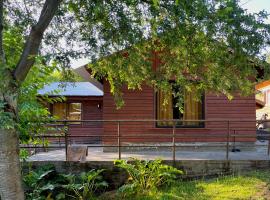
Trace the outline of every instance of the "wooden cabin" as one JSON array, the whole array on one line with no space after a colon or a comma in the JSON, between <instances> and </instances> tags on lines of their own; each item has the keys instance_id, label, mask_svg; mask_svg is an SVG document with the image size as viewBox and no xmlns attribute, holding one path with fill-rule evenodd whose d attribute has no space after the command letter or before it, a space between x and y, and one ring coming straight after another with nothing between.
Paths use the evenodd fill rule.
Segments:
<instances>
[{"instance_id":1,"label":"wooden cabin","mask_svg":"<svg viewBox=\"0 0 270 200\"><path fill-rule=\"evenodd\" d=\"M202 96L200 101L195 101L192 93L184 92L184 113L182 113L175 106L175 100L171 96L169 102L164 108L163 103L164 94L160 92L155 92L153 88L145 85L141 90L128 90L126 86L122 88L125 104L121 109L117 109L115 105L114 99L110 92L110 84L104 79L100 88L89 82L83 82L73 83L75 86L70 83L65 87L65 91L57 94L50 94L51 97L56 96L66 96L66 102L50 104L50 112L61 119L74 120L106 120L103 122L85 122L74 124L70 127L69 133L74 136L84 135L89 136L83 139L84 143L101 142L108 144L117 144L118 127L120 131L122 143L145 143L172 142L173 125L172 122L164 121L157 122L153 121L137 121L140 120L168 120L172 119L187 120L184 122L177 122L175 125L176 142L225 142L227 138L227 134L250 135L250 138L242 137L230 137L230 141L239 141L252 142L256 141L256 104L255 95L247 97L242 97L236 94L233 100L229 100L223 95L218 96L210 92L206 92ZM48 94L48 91L58 88L59 83L53 83L39 93L42 95ZM128 120L121 123L119 128L116 120ZM86 70L81 70L84 75L89 72ZM100 137L91 137L91 135L100 135ZM200 122L195 120L205 120ZM227 123L230 119L230 124Z\"/></svg>"},{"instance_id":2,"label":"wooden cabin","mask_svg":"<svg viewBox=\"0 0 270 200\"><path fill-rule=\"evenodd\" d=\"M226 134L250 135L250 138L233 137L229 140L253 142L256 140L256 104L255 95L244 97L237 95L234 96L233 100L229 100L223 95L216 95L206 91L202 96L201 102L193 101L193 93L184 93L185 102L183 106L185 113L181 113L175 105L175 99L171 97L169 103L164 108L163 103L163 93L155 92L154 89L146 85L142 87L142 90L129 90L124 86L122 90L124 97L125 105L120 109L116 108L113 96L110 92L110 86L106 79L102 80L104 94L103 99L102 120L130 120L120 123L120 133L122 137L121 143L168 142L172 141L171 136L166 137L166 134L172 134L173 128L172 122L154 122L148 121L140 122L135 120L161 120L165 119L194 120L206 120L201 122L189 121L176 123L175 134L177 135L182 134L186 137L177 137L176 142L186 141L189 142L224 142L226 139ZM118 139L107 136L117 136L118 132L118 126L116 122L103 122L103 134L102 141L107 144L110 143L116 143ZM82 75L89 72L89 70L85 70ZM230 124L227 123L230 119ZM80 68L87 68L85 66ZM164 136L159 136L161 134Z\"/></svg>"},{"instance_id":3,"label":"wooden cabin","mask_svg":"<svg viewBox=\"0 0 270 200\"><path fill-rule=\"evenodd\" d=\"M39 91L39 95L43 96L45 95L50 98L63 97L63 101L56 101L56 102L47 104L48 108L52 115L56 117L56 119L61 120L103 120L103 110L102 112L103 104L103 96L102 85L98 86L95 84L88 82L54 82L45 86L43 89ZM95 123L85 122L71 122L71 124L69 127L69 135L78 137L71 138L71 141L83 141L86 139L78 136L85 135L96 135L93 137L87 138L87 143L93 143L100 142L101 136L103 132L102 122Z\"/></svg>"},{"instance_id":4,"label":"wooden cabin","mask_svg":"<svg viewBox=\"0 0 270 200\"><path fill-rule=\"evenodd\" d=\"M132 121L121 123L121 135L132 135L130 138L123 138L122 142L138 142L142 143L147 142L171 142L172 138L159 137L158 134L172 134L172 122L137 122L132 120L141 119L155 119L159 120L166 119L195 120L207 120L200 122L188 121L176 124L175 134L183 134L187 137L178 137L177 142L185 141L190 142L224 142L229 129L231 134L249 134L252 138L236 138L236 141L248 141L252 142L256 140L256 126L255 122L256 116L256 107L255 96L243 97L236 95L233 100L229 100L223 95L218 96L207 92L203 95L200 102L194 101L192 97L192 93L185 93L184 113L183 114L174 106L175 102L172 97L170 102L165 109L162 103L163 98L162 93L155 92L152 88L145 86L140 90L131 91L125 87L123 90L125 105L120 110L116 109L113 97L110 93L110 86L108 82L104 80L103 115L103 120L112 120L123 119ZM104 135L115 135L117 132L117 124L104 124ZM103 141L110 143L111 139L104 137ZM142 136L146 133L152 136ZM228 128L228 120L231 120L230 124ZM137 137L135 135L142 135Z\"/></svg>"}]
</instances>

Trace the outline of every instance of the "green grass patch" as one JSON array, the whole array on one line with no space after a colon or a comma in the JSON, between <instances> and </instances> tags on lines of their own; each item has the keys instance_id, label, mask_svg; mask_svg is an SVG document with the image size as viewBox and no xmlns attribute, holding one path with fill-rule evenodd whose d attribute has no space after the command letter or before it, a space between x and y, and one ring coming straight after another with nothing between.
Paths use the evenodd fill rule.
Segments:
<instances>
[{"instance_id":1,"label":"green grass patch","mask_svg":"<svg viewBox=\"0 0 270 200\"><path fill-rule=\"evenodd\" d=\"M142 194L135 196L130 197L124 199L141 200L241 200L254 199L261 200L270 198L270 171L257 171L255 172L251 172L245 175L233 175L220 177L212 179L208 179L192 181L178 181L172 185L168 187L157 190L147 192L146 194ZM116 193L110 193L110 195L105 195L100 199L123 199Z\"/></svg>"}]
</instances>

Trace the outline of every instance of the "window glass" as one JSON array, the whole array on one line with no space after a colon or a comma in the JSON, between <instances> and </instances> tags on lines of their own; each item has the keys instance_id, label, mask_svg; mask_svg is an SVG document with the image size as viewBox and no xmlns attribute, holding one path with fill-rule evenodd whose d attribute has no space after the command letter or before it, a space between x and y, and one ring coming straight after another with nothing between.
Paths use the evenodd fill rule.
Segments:
<instances>
[{"instance_id":1,"label":"window glass","mask_svg":"<svg viewBox=\"0 0 270 200\"><path fill-rule=\"evenodd\" d=\"M171 91L169 93L171 94L167 94L161 91L158 91L157 94L157 119L168 120L174 119L173 118L173 100L172 96ZM158 124L160 126L165 126L172 125L172 122L159 121ZM167 101L165 101L166 96L168 96Z\"/></svg>"},{"instance_id":2,"label":"window glass","mask_svg":"<svg viewBox=\"0 0 270 200\"><path fill-rule=\"evenodd\" d=\"M183 120L198 120L203 119L202 106L202 100L200 101L195 100L195 98L192 92L187 92L186 90L184 93L184 105L183 116ZM188 126L198 126L202 123L200 122L188 121L183 123L185 124L183 125Z\"/></svg>"},{"instance_id":3,"label":"window glass","mask_svg":"<svg viewBox=\"0 0 270 200\"><path fill-rule=\"evenodd\" d=\"M69 104L69 108L68 119L71 120L81 120L81 103L71 103Z\"/></svg>"},{"instance_id":4,"label":"window glass","mask_svg":"<svg viewBox=\"0 0 270 200\"><path fill-rule=\"evenodd\" d=\"M53 115L59 120L65 120L66 118L66 110L67 108L66 103L54 103L53 106Z\"/></svg>"},{"instance_id":5,"label":"window glass","mask_svg":"<svg viewBox=\"0 0 270 200\"><path fill-rule=\"evenodd\" d=\"M201 101L199 101L194 98L194 94L191 92L183 91L183 101L182 105L179 105L178 100L179 97L174 97L173 94L179 92L178 88L173 88L172 91L171 91L166 94L165 93L161 91L157 92L157 119L162 120L178 119L181 120L198 120L203 119L203 94ZM188 121L184 122L177 122L176 125L178 127L199 127L203 126L204 123L200 122ZM160 127L170 127L173 125L172 122L164 122L160 121L162 122L157 122L157 126ZM166 102L164 102L165 96L165 95L169 96L168 97ZM182 109L178 109L181 106Z\"/></svg>"},{"instance_id":6,"label":"window glass","mask_svg":"<svg viewBox=\"0 0 270 200\"><path fill-rule=\"evenodd\" d=\"M81 103L54 103L53 106L53 112L52 114L59 120L81 120Z\"/></svg>"}]
</instances>

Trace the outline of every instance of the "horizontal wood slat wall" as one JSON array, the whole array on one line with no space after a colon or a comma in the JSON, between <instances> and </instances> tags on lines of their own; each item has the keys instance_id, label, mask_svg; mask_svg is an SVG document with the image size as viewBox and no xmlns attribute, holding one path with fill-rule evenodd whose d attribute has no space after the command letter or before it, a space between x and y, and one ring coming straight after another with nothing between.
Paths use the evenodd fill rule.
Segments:
<instances>
[{"instance_id":1,"label":"horizontal wood slat wall","mask_svg":"<svg viewBox=\"0 0 270 200\"><path fill-rule=\"evenodd\" d=\"M217 96L213 94L205 94L205 120L212 120L220 119L229 120L238 120L240 121L231 123L231 132L235 131L239 134L254 134L254 138L236 138L236 141L254 142L256 138L256 124L249 122L241 122L241 119L250 120L256 120L255 96L243 97L236 95L233 100L229 100L223 95ZM124 107L118 110L116 109L114 100L110 92L110 87L108 82L104 80L103 117L104 120L131 119L155 119L155 95L153 89L147 86L143 86L141 90L128 90L125 86L123 89L125 103ZM214 138L202 137L205 135L215 134L214 135L222 134L226 135L227 131L227 122L206 122L204 128L183 128L185 129L177 128L176 130L176 134L201 134L202 138L194 137L183 139L180 138L176 139L176 142L186 141L191 142L222 142L226 141L226 137L222 138ZM121 125L121 135L129 135L149 133L149 134L172 133L172 128L156 128L155 122L126 122ZM150 136L152 137L142 137L123 138L121 142L171 142L171 139L161 138ZM117 135L117 123L103 123L104 135ZM102 139L104 143L116 143L118 139L107 138L109 137L103 137Z\"/></svg>"},{"instance_id":2,"label":"horizontal wood slat wall","mask_svg":"<svg viewBox=\"0 0 270 200\"><path fill-rule=\"evenodd\" d=\"M68 134L71 136L69 140L70 143L96 143L101 141L101 137L103 133L103 123L99 122L82 122L84 123L74 125L70 125ZM67 102L77 102L82 104L82 114L81 119L84 120L102 120L103 118L102 103L103 105L102 98L103 97L93 97L89 96L91 97L69 97L67 98ZM83 137L74 137L72 136L77 136L79 135L87 135L91 137L89 137L81 138ZM92 137L90 136L92 135L101 135L96 137Z\"/></svg>"}]
</instances>

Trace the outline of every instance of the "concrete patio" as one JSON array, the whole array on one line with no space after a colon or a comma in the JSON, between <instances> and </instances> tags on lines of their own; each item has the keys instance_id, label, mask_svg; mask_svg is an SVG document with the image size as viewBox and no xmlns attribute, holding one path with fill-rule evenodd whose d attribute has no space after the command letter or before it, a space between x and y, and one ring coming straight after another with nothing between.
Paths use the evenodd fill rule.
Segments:
<instances>
[{"instance_id":1,"label":"concrete patio","mask_svg":"<svg viewBox=\"0 0 270 200\"><path fill-rule=\"evenodd\" d=\"M226 152L224 146L223 148L193 149L188 148L186 149L181 147L180 150L177 146L176 150L175 155L176 160L226 160ZM268 141L258 141L251 149L239 148L242 150L239 152L233 152L229 151L229 160L270 160L270 156L267 155ZM147 159L151 160L153 159L160 158L164 160L173 160L173 152L168 148L166 149L145 149L133 151L125 151L121 152L121 159L127 159L133 157L141 159ZM104 151L103 147L88 147L88 156L86 157L86 161L112 161L118 159L118 155L117 148L113 151L110 152ZM66 157L65 156L65 149L61 149L59 150L51 150L47 152L41 152L33 155L27 160L32 161L64 161Z\"/></svg>"}]
</instances>

